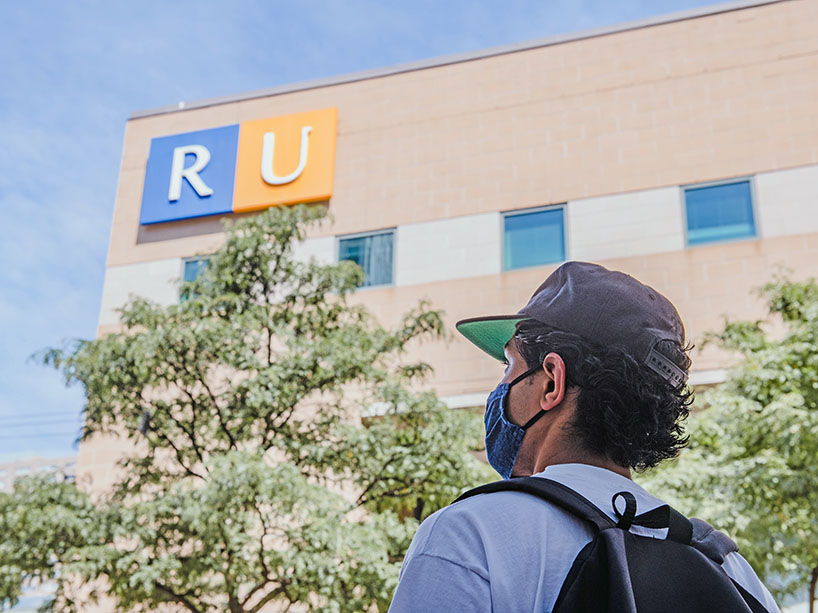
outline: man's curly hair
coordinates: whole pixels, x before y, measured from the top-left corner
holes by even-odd
[[[542,363],[548,353],[553,352],[561,356],[566,366],[566,385],[578,389],[576,412],[568,431],[585,451],[608,458],[619,465],[640,471],[654,466],[665,459],[675,457],[689,439],[684,435],[683,424],[693,400],[692,392],[683,384],[675,387],[629,353],[626,348],[619,346],[602,347],[575,334],[559,331],[533,320],[524,320],[518,324],[512,343],[530,368]],[[683,347],[671,341],[661,341],[654,348],[686,372],[692,362],[687,354],[691,347]]]

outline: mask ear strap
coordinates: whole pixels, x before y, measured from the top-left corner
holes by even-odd
[[[529,428],[546,414],[546,411],[542,410],[539,410],[536,415],[535,415],[527,422],[521,427],[524,430],[530,429]]]
[[[542,365],[538,365],[523,373],[509,383],[509,388],[525,378],[544,368]],[[541,410],[522,426],[523,431],[529,428],[546,414],[546,412]]]
[[[534,373],[543,368],[541,364],[528,370],[517,377],[508,384],[510,388],[520,381]]]

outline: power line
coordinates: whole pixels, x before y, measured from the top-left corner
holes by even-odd
[[[33,421],[11,423],[4,423],[0,422],[0,431],[1,431],[7,428],[28,427],[36,427],[48,425],[69,425],[74,424],[81,425],[84,420],[74,419],[68,420],[62,419],[64,420],[40,421],[35,420]]]
[[[29,418],[52,417],[68,417],[73,415],[78,417],[83,415],[83,412],[77,413],[73,412],[59,411],[33,412],[27,412],[22,411],[14,413],[8,413],[4,414],[0,413],[0,421],[11,418],[23,418],[21,417]]]
[[[35,438],[58,437],[75,437],[80,433],[77,431],[72,431],[70,432],[39,433],[37,434],[28,434],[12,435],[6,436],[0,435],[0,440],[7,440],[25,438]]]

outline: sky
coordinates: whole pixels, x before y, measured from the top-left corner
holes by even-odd
[[[30,457],[76,455],[84,392],[78,386],[66,387],[62,375],[35,357],[46,348],[95,337],[125,124],[133,111],[268,88],[280,85],[585,30],[715,4],[712,0],[418,0],[410,2],[362,0],[266,0],[196,1],[34,0],[23,2],[0,0],[0,262],[0,402],[0,463]]]

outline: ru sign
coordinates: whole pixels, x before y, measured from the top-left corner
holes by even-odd
[[[272,206],[326,200],[332,195],[337,124],[337,110],[331,108],[321,110],[246,122],[234,125],[152,139],[143,192],[140,224],[150,224],[203,216],[258,210]]]

